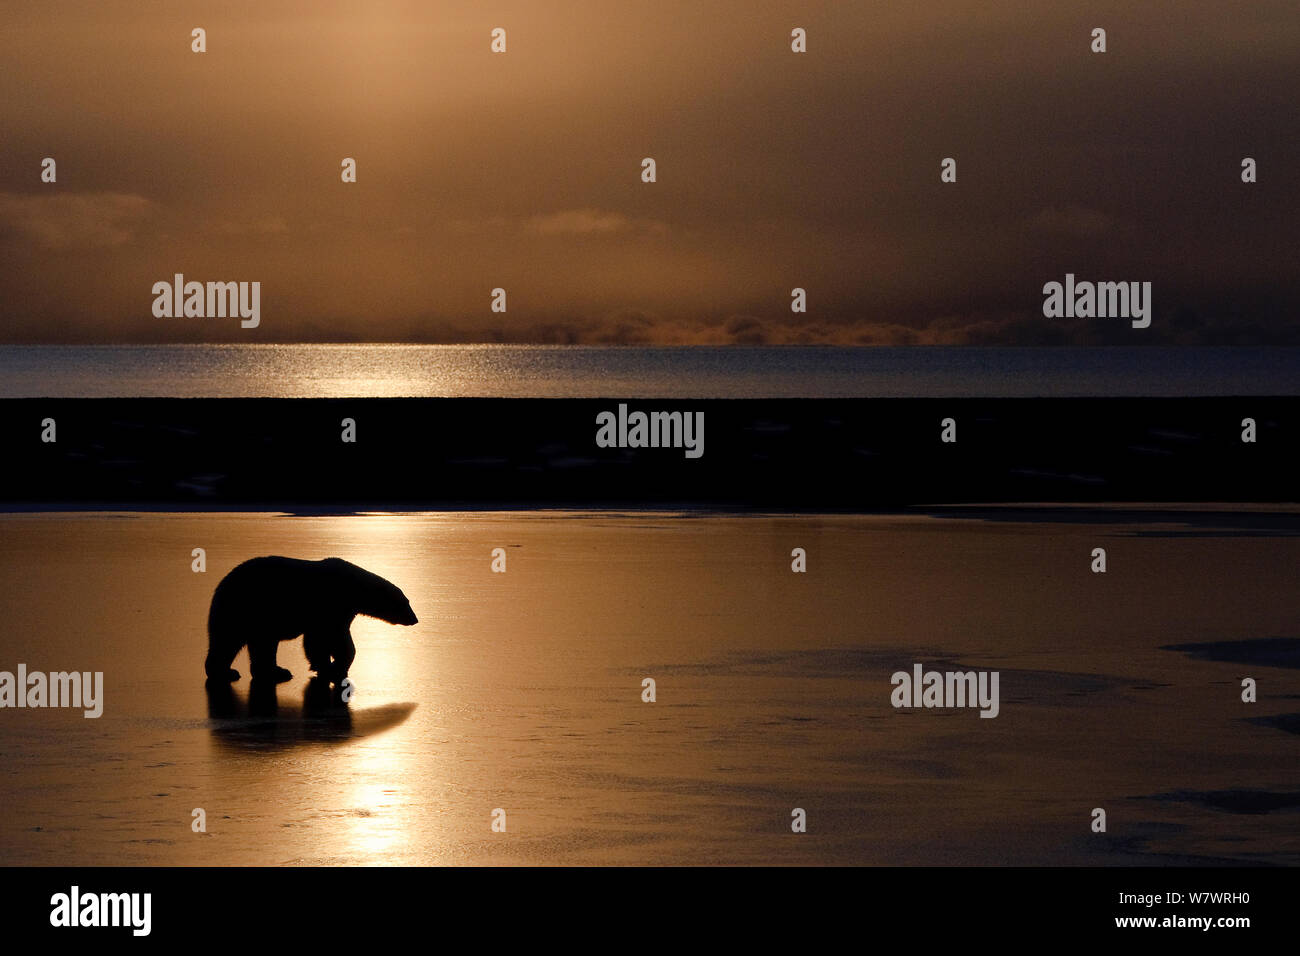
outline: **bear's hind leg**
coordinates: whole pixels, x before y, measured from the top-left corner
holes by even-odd
[[[231,667],[234,659],[240,649],[239,645],[227,640],[223,640],[216,636],[211,636],[209,651],[205,661],[205,671],[208,678],[213,681],[224,681],[228,683],[240,680],[240,673]]]
[[[281,683],[292,679],[291,671],[276,665],[276,656],[278,640],[273,637],[258,637],[249,641],[250,666],[252,678],[258,681],[269,681],[273,683]]]

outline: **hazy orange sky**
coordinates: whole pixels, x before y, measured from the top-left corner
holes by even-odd
[[[368,341],[994,343],[1300,342],[1299,144],[1300,10],[1293,0],[1048,3],[951,0],[929,3],[589,0],[512,2],[59,1],[6,5],[0,15],[0,342]],[[1146,331],[1116,320],[1044,319],[1041,286],[1070,272],[1087,279],[1152,281],[1156,318]],[[243,330],[236,319],[155,319],[151,286],[180,272],[190,280],[261,281],[261,326]],[[808,289],[808,315],[790,313],[790,289]],[[1090,30],[1107,29],[1109,52],[1090,53]],[[939,182],[940,160],[957,159],[958,183]],[[57,159],[58,183],[40,183],[41,159]],[[507,53],[490,53],[491,28],[507,29]],[[1259,161],[1259,182],[1240,182],[1244,156]],[[342,158],[357,158],[358,183],[340,182]],[[507,289],[509,312],[490,312],[492,288]],[[808,53],[790,52],[792,28],[807,29]],[[207,30],[207,53],[191,53],[191,28]],[[658,183],[640,182],[644,156],[657,160]]]

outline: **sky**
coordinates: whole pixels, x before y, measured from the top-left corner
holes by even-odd
[[[1292,0],[1107,2],[782,2],[778,0],[585,0],[513,2],[54,0],[0,10],[0,343],[369,341],[711,344],[1300,344],[1300,125],[1300,10]],[[1154,319],[1146,330],[1119,319],[1044,318],[1042,285],[1070,273],[1085,281],[1151,281]],[[154,317],[152,286],[179,273],[194,281],[260,281],[261,324],[252,330],[231,319]],[[1107,30],[1107,53],[1090,52],[1092,28]],[[1241,182],[1242,158],[1257,160],[1258,182]],[[357,183],[340,181],[343,158],[356,158]],[[807,53],[790,51],[793,28],[807,30]],[[939,181],[943,158],[956,159],[957,182]],[[191,52],[192,28],[206,29],[207,52]],[[806,289],[807,313],[791,312],[793,288]],[[642,158],[655,158],[657,182],[641,182]],[[506,53],[490,52],[494,27],[506,29]],[[41,182],[43,158],[57,160],[57,182]],[[492,289],[506,289],[507,312],[492,312]]]

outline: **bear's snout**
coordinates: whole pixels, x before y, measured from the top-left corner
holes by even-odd
[[[418,623],[418,619],[408,602],[402,619],[398,623],[405,626],[410,626]]]

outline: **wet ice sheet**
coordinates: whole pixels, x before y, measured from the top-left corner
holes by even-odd
[[[941,518],[532,514],[292,517],[256,515],[11,515],[0,519],[0,668],[104,671],[105,716],[88,721],[77,711],[0,710],[0,858],[9,863],[125,864],[1084,863],[1300,862],[1297,739],[1285,722],[1299,710],[1300,676],[1264,639],[1295,640],[1297,538],[1254,534],[1181,537],[1170,515],[1139,522],[977,521]],[[203,683],[204,625],[210,593],[225,570],[258,554],[347,558],[398,583],[421,618],[414,628],[357,619],[356,696],[342,712],[313,700],[299,641],[281,646],[280,662],[296,675],[267,702],[249,699],[246,678],[227,700],[210,700]],[[889,675],[914,664],[1001,671],[1001,715],[988,721],[972,710],[894,710]],[[1259,681],[1260,703],[1240,702],[1241,677]],[[1092,807],[1108,810],[1108,834],[1089,832]],[[808,549],[808,573],[790,573],[791,548]],[[1108,574],[1089,573],[1089,553],[1107,548]],[[808,833],[790,833],[792,808],[808,811]],[[193,548],[206,548],[208,572],[190,571]],[[505,548],[508,572],[491,573],[491,551]],[[657,702],[642,703],[642,678],[656,678]],[[492,809],[506,810],[507,833],[490,831]],[[191,831],[192,809],[206,810],[207,833]]]

